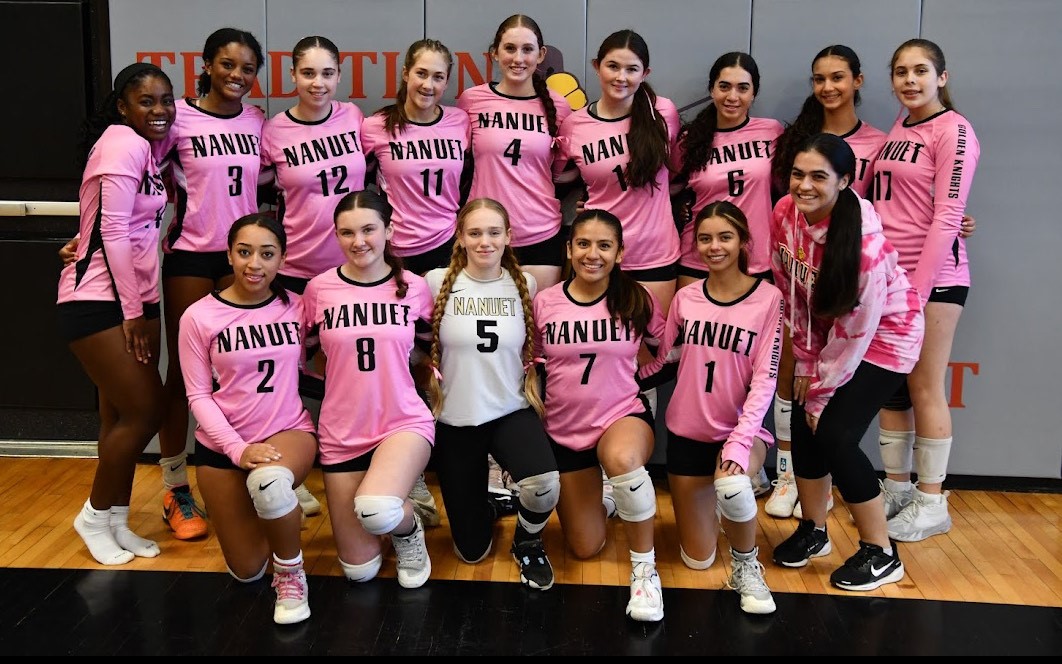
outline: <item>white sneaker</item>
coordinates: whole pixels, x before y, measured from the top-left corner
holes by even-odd
[[[889,538],[903,542],[918,542],[935,535],[948,532],[953,524],[948,511],[947,498],[950,493],[946,491],[941,495],[926,494],[915,488],[912,502],[887,522]]]
[[[752,478],[752,484],[754,495],[757,497],[761,496],[770,491],[773,484],[769,479],[765,469],[761,466],[759,473],[756,477]]]
[[[904,488],[902,483],[887,478],[883,481],[879,481],[879,485],[884,496],[884,501],[886,516],[887,519],[891,519],[897,515],[913,501],[914,497],[914,489],[910,482],[906,483],[908,487]]]
[[[414,510],[421,520],[422,524],[426,527],[434,527],[439,525],[441,521],[436,502],[432,494],[426,485],[424,474],[420,474],[409,494],[409,498],[413,503]]]
[[[798,501],[794,508],[792,516],[797,519],[803,519],[803,515],[801,506]],[[827,512],[831,511],[835,506],[835,502],[832,490],[829,498],[826,507]]]
[[[663,619],[664,615],[661,584],[655,565],[651,563],[640,562],[633,564],[631,573],[630,598],[626,610],[626,615],[635,620],[647,622],[657,622]]]
[[[321,509],[321,504],[303,483],[294,489],[304,516],[311,516],[320,513]]]
[[[766,614],[773,613],[776,609],[776,605],[764,578],[764,567],[755,556],[759,552],[755,549],[753,557],[743,560],[733,555],[733,573],[726,583],[727,587],[738,592],[740,596],[740,607],[744,612],[754,614]]]
[[[492,455],[488,455],[489,473],[487,489],[489,493],[516,497],[506,483],[506,474],[500,466],[495,460]]]
[[[274,573],[271,586],[275,589],[277,597],[274,610],[274,622],[278,624],[291,624],[303,621],[309,618],[311,614],[308,599],[308,585],[304,569],[302,564],[287,566],[274,563]]]
[[[405,588],[417,588],[423,585],[429,578],[431,571],[431,563],[426,547],[423,528],[419,514],[414,513],[415,529],[413,533],[403,537],[392,534],[391,539],[397,556],[397,577],[400,585]]]
[[[798,491],[794,474],[783,474],[770,483],[774,486],[772,494],[765,503],[764,510],[767,514],[779,518],[787,518],[792,516],[798,500]]]

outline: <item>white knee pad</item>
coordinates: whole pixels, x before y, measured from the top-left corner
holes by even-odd
[[[246,481],[246,486],[258,515],[261,519],[270,520],[278,519],[287,515],[299,506],[298,499],[294,490],[295,479],[291,470],[282,466],[270,465],[256,468],[249,472]]]
[[[918,476],[918,482],[924,484],[941,484],[945,479],[953,438],[949,437],[944,439],[933,439],[917,437],[914,443],[914,469]]]
[[[684,564],[691,569],[698,570],[704,570],[710,568],[716,559],[716,553],[713,549],[711,556],[706,560],[697,560],[691,557],[684,551],[680,544],[680,556]]]
[[[639,522],[653,517],[656,513],[656,502],[655,491],[652,480],[644,466],[633,471],[608,479],[613,487],[613,497],[616,504],[618,517],[627,522]]]
[[[907,474],[911,472],[913,460],[913,450],[915,442],[915,431],[894,431],[879,429],[879,448],[885,472],[891,474]]]
[[[742,474],[723,477],[715,480],[714,485],[721,514],[730,521],[736,523],[743,523],[755,519],[757,514],[757,505],[750,478],[746,475]]]
[[[784,399],[776,394],[774,399],[773,412],[776,438],[781,440],[788,441],[792,440],[791,428],[792,402]]]
[[[362,564],[349,564],[340,559],[339,562],[347,579],[353,582],[366,582],[375,578],[382,565],[382,555],[379,554],[372,559]]]
[[[250,578],[245,579],[238,576],[226,565],[226,568],[229,574],[237,581],[241,583],[253,583],[263,578],[266,573],[269,566],[270,560],[267,559],[263,565],[262,569],[255,575]]]
[[[366,531],[374,535],[384,535],[392,533],[400,524],[404,516],[404,499],[393,496],[355,496],[355,511],[361,524]]]
[[[555,508],[558,502],[560,488],[558,471],[550,471],[521,480],[516,484],[520,487],[519,502],[524,508],[534,513],[549,513]]]

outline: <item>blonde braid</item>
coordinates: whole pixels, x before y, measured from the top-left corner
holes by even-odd
[[[455,242],[450,263],[438,294],[435,299],[432,317],[432,342],[430,356],[431,365],[434,370],[430,373],[428,390],[433,416],[438,418],[442,411],[444,399],[443,391],[436,372],[441,365],[440,329],[453,284],[457,277],[467,264],[467,255],[459,243]]]
[[[525,338],[522,350],[522,358],[526,367],[524,383],[524,393],[530,405],[540,418],[544,418],[544,408],[539,389],[539,383],[533,355],[535,328],[533,316],[532,299],[530,295],[525,277],[510,245],[506,245],[501,262],[502,267],[508,270],[519,292],[525,320]]]

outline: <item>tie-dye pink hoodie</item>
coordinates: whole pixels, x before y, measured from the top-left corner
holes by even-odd
[[[903,268],[898,266],[898,254],[884,236],[880,218],[869,201],[859,199],[862,216],[862,254],[859,279],[858,303],[853,310],[835,319],[822,319],[811,313],[811,296],[824,252],[830,218],[811,226],[796,209],[791,195],[786,195],[774,206],[772,226],[772,268],[776,284],[782,292],[793,341],[796,376],[811,376],[805,404],[806,411],[818,418],[835,391],[849,381],[862,360],[897,373],[910,373],[918,359],[924,334],[924,319],[918,292],[911,285]]]

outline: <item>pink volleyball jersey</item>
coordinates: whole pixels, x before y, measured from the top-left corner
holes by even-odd
[[[262,442],[280,432],[294,430],[314,432],[312,420],[299,395],[298,388],[299,372],[303,357],[301,329],[302,307],[298,296],[290,292],[288,304],[275,296],[258,305],[240,305],[227,301],[215,292],[190,305],[180,319],[178,351],[190,409],[197,422],[196,437],[203,445],[226,456],[237,466],[247,445]]]
[[[539,293],[534,302],[534,316],[536,327],[536,355],[544,358],[546,375],[545,406],[545,429],[555,442],[575,451],[592,449],[607,429],[620,418],[644,412],[645,408],[640,398],[636,375],[638,369],[637,358],[642,337],[608,312],[605,295],[590,303],[580,303],[568,296],[567,283],[561,282]],[[653,310],[646,336],[659,339],[664,330],[664,317],[659,304],[648,290]]]
[[[886,139],[886,134],[863,121],[858,121],[856,127],[850,132],[841,136],[853,150],[856,158],[856,167],[855,180],[851,185],[853,190],[861,197],[865,198],[873,177],[875,163],[879,153]]]
[[[662,367],[674,346],[680,349],[675,389],[666,411],[666,423],[669,430],[680,436],[702,442],[723,442],[723,460],[735,461],[744,469],[748,468],[750,451],[756,437],[771,445],[774,439],[763,426],[763,419],[773,403],[781,349],[782,293],[765,280],[757,280],[747,293],[730,302],[717,302],[708,293],[705,279],[679,289],[669,310],[667,323],[655,361],[641,368],[638,375],[645,377]]]
[[[346,278],[337,267],[311,279],[304,294],[304,326],[308,337],[319,337],[321,348],[327,358],[325,373],[325,393],[318,420],[320,443],[320,463],[334,465],[363,455],[374,449],[386,438],[402,430],[417,433],[434,443],[434,417],[416,390],[410,369],[410,358],[418,323],[424,328],[430,327],[433,302],[424,278],[406,271],[402,274],[409,287],[404,298],[398,298],[393,275],[374,283],[359,283]]]
[[[979,142],[968,120],[955,111],[945,110],[923,121],[909,125],[901,119],[894,124],[880,153],[875,168],[874,202],[883,222],[886,236],[899,253],[901,264],[908,272],[923,301],[927,301],[933,286],[970,286],[970,276],[964,240],[958,236],[980,153]]]
[[[160,152],[170,164],[176,189],[175,213],[165,236],[163,247],[165,251],[217,252],[227,250],[227,234],[233,222],[239,218],[258,211],[257,190],[260,169],[262,128],[265,120],[263,111],[256,106],[245,104],[239,113],[227,116],[215,114],[193,105],[190,98],[176,104],[177,114],[167,140],[160,147]]]
[[[834,319],[823,319],[812,314],[810,304],[823,254],[830,218],[812,225],[796,210],[791,195],[786,195],[775,205],[772,232],[773,243],[772,264],[775,282],[783,293],[795,360],[795,376],[811,376],[806,402],[806,411],[818,417],[834,392],[851,379],[862,360],[897,373],[909,373],[918,360],[924,333],[924,319],[918,294],[899,265],[897,252],[883,235],[880,218],[870,202],[858,198],[862,216],[862,242],[857,304],[852,311]]]
[[[167,204],[165,188],[149,142],[128,126],[115,124],[107,128],[93,146],[88,158],[79,192],[80,220],[76,261],[63,267],[58,288],[58,302],[81,301],[117,301],[121,306],[124,320],[139,318],[143,312],[142,304],[159,302],[159,267],[158,248],[159,228]]]
[[[332,101],[330,114],[325,119],[315,122],[304,122],[293,117],[289,111],[281,112],[266,122],[262,139],[262,168],[274,167],[276,171],[276,185],[279,192],[278,217],[283,223],[287,236],[287,253],[281,273],[306,280],[343,263],[345,259],[336,239],[333,213],[337,203],[346,193],[364,189],[366,164],[361,144],[361,132],[364,115],[356,104]]]
[[[498,91],[494,82],[466,89],[457,100],[457,105],[468,113],[472,128],[472,148],[475,166],[469,199],[488,197],[503,203],[511,218],[513,247],[522,247],[547,240],[559,232],[561,224],[560,201],[556,198],[552,176],[552,167],[556,152],[556,142],[550,133],[543,103],[537,96],[525,97],[508,96]],[[557,128],[573,112],[562,95],[551,90],[550,95],[556,110]]]
[[[440,106],[441,114],[435,121],[424,124],[409,122],[399,136],[393,136],[385,130],[384,116],[376,114],[366,118],[363,127],[363,144],[366,154],[374,154],[378,162],[377,182],[394,209],[392,246],[395,254],[402,257],[421,254],[441,246],[454,236],[460,199],[460,179],[464,166],[465,154],[470,144],[470,125],[468,115],[456,107]]]
[[[568,160],[574,161],[587,188],[588,198],[585,204],[586,209],[604,209],[617,216],[622,223],[624,247],[623,269],[639,270],[673,265],[680,258],[679,241],[671,210],[669,190],[670,171],[666,164],[659,169],[654,186],[630,187],[626,180],[626,169],[629,162],[627,135],[630,129],[630,115],[615,119],[602,119],[586,107],[571,114],[562,125],[559,139],[560,157],[555,163],[555,172],[561,169]],[[670,99],[658,96],[655,109],[666,121],[672,150],[680,122],[676,107]]]
[[[771,194],[771,160],[776,140],[783,130],[781,123],[774,119],[749,117],[743,124],[731,129],[718,129],[714,135],[708,161],[704,168],[689,174],[689,185],[694,192],[693,218],[709,203],[720,200],[730,201],[739,207],[748,219],[751,235],[749,272],[755,274],[770,271],[770,222],[772,205]],[[682,252],[681,265],[704,271],[706,267],[696,247],[694,225],[692,221],[683,228],[681,239]],[[683,143],[679,142],[673,162],[677,168],[684,158]]]

